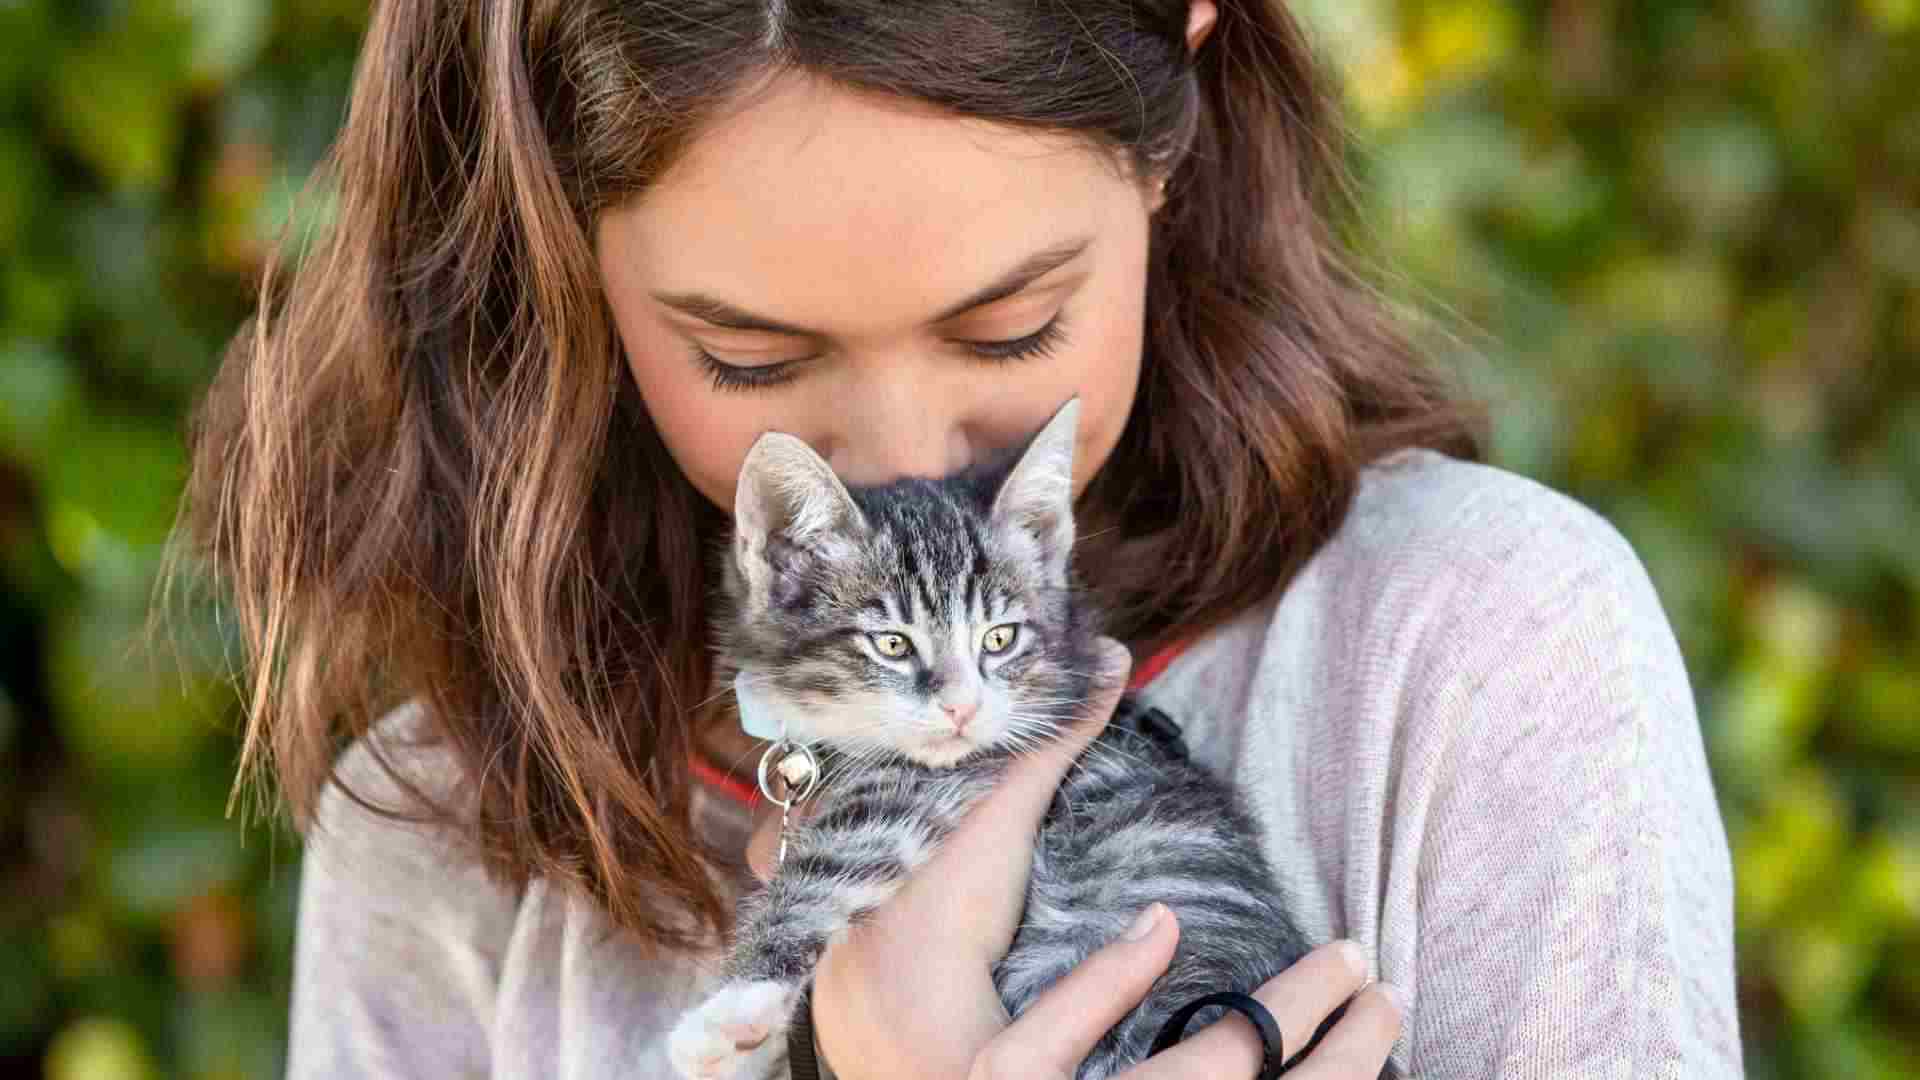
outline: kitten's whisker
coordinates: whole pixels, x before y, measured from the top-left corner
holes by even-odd
[[[868,771],[874,762],[885,749],[882,745],[862,742],[849,752],[843,752],[838,755],[835,766],[822,781],[823,785],[830,781],[845,777],[856,777]]]
[[[1036,736],[1033,728],[1008,728],[1008,741],[1013,747],[1017,756],[1037,752],[1044,749],[1057,740],[1050,737],[1051,732],[1043,730]]]
[[[844,777],[857,777],[863,773],[873,758],[873,750],[869,744],[857,744],[852,751],[839,754],[828,773],[822,778],[821,784],[823,788]]]
[[[1085,761],[1103,762],[1116,759],[1136,763],[1146,763],[1147,759],[1143,756],[1107,742],[1097,740],[1089,744],[1071,768],[1082,768]],[[1022,735],[1034,727],[1030,721],[1022,724]]]
[[[1020,704],[1028,704],[1043,703],[1050,704],[1083,703],[1087,700],[1083,697],[1033,698],[1024,696],[1020,698]]]
[[[1082,760],[1091,760],[1102,763],[1115,759],[1135,764],[1147,764],[1147,758],[1143,755],[1123,750],[1114,746],[1095,743],[1089,746]]]
[[[1055,735],[1063,735],[1072,722],[1071,718],[1063,718],[1057,715],[1046,713],[1035,713],[1031,714],[1014,714],[1009,718],[1032,726],[1048,728]]]

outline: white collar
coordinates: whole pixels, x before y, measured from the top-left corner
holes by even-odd
[[[801,712],[778,698],[763,692],[755,684],[761,680],[742,670],[733,680],[742,730],[750,736],[769,741],[789,738],[791,732],[805,730],[806,725],[799,723]]]

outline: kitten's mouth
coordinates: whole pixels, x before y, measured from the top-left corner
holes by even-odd
[[[942,735],[925,741],[921,744],[920,755],[924,762],[931,765],[949,765],[980,748],[971,739],[958,735]]]

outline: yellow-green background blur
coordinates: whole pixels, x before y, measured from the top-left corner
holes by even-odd
[[[1433,340],[1495,405],[1495,461],[1576,495],[1614,520],[1647,561],[1687,654],[1737,866],[1741,1017],[1753,1077],[1920,1077],[1920,154],[1920,0],[1295,0],[1347,82],[1366,238],[1409,294],[1453,331]],[[290,833],[226,817],[235,699],[219,680],[231,633],[210,618],[186,636],[195,665],[128,657],[182,480],[181,420],[246,306],[265,246],[339,122],[364,8],[348,0],[0,0],[0,776],[0,1073],[72,1078],[272,1076],[281,1068],[299,849]]]

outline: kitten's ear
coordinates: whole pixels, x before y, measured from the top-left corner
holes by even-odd
[[[734,557],[756,592],[764,591],[770,569],[768,560],[769,540],[775,538],[805,549],[831,534],[864,532],[866,520],[829,464],[801,439],[784,433],[766,432],[753,444],[744,461],[736,485],[734,515]]]
[[[1031,440],[999,489],[991,512],[996,521],[1024,529],[1039,542],[1044,560],[1051,571],[1064,572],[1074,537],[1072,481],[1079,402],[1076,396],[1063,405]]]

